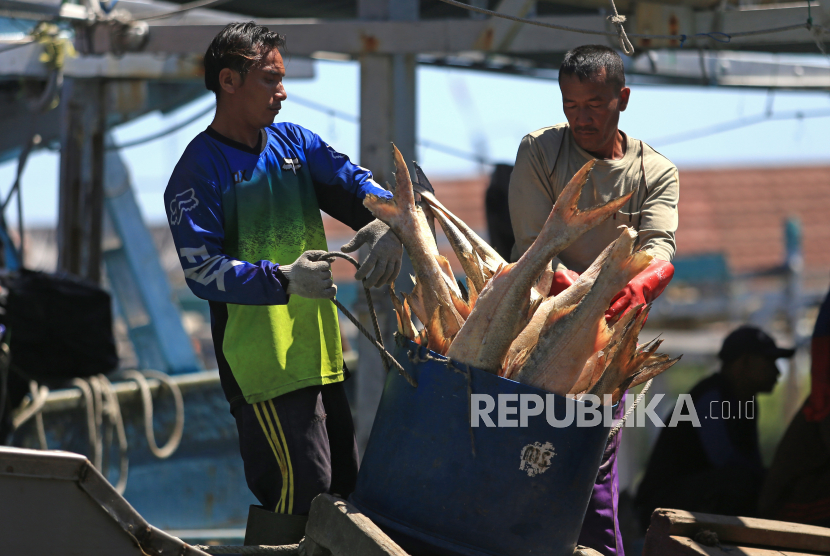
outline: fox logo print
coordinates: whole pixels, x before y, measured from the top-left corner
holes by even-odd
[[[284,162],[282,166],[282,170],[292,170],[296,175],[297,170],[302,167],[298,158],[294,157],[295,158],[283,158]]]
[[[182,220],[184,212],[188,212],[196,208],[199,204],[199,202],[195,195],[195,190],[192,188],[176,195],[170,204],[170,221],[171,225],[178,225]]]

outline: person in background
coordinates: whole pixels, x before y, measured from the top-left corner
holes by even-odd
[[[366,244],[369,252],[355,277],[371,287],[393,282],[401,266],[402,244],[386,225],[374,219],[361,202],[368,193],[387,198],[392,196],[374,181],[370,170],[357,166],[314,133],[295,124],[274,121],[287,97],[283,82],[285,68],[280,51],[286,38],[252,22],[228,24],[213,40],[204,56],[205,86],[217,96],[216,114],[210,126],[191,141],[175,168],[164,195],[168,221],[188,286],[197,296],[210,302],[211,324],[221,383],[236,421],[247,484],[262,506],[251,506],[245,544],[274,545],[297,543],[303,535],[312,498],[322,493],[350,494],[356,483],[358,460],[351,414],[342,383],[345,378],[337,312],[330,300],[336,295],[329,262],[320,258],[328,250],[320,209],[358,231],[342,251],[351,252]]]
[[[821,305],[811,341],[811,392],[800,411],[796,414],[780,442],[762,490],[759,506],[759,515],[766,518],[821,526],[830,528],[830,292]]]
[[[647,527],[653,510],[659,507],[725,515],[752,516],[757,514],[758,497],[765,472],[759,448],[757,427],[758,411],[756,395],[773,391],[779,376],[776,359],[793,357],[794,349],[779,349],[771,337],[757,327],[743,326],[726,336],[718,356],[721,362],[720,371],[700,381],[690,392],[699,424],[688,421],[680,421],[676,427],[662,429],[651,455],[636,497],[642,527]]]
[[[566,53],[559,71],[559,82],[566,122],[537,130],[525,136],[520,145],[509,185],[509,209],[515,240],[511,260],[517,260],[536,239],[558,197],[573,175],[589,160],[598,159],[577,203],[581,210],[633,192],[629,205],[586,233],[553,259],[554,278],[550,294],[559,294],[576,280],[608,245],[619,237],[621,224],[633,227],[639,232],[638,247],[652,252],[653,263],[614,297],[605,316],[611,323],[633,307],[650,302],[660,295],[673,276],[672,259],[675,253],[675,235],[678,224],[679,185],[677,168],[666,158],[642,141],[629,136],[619,129],[620,114],[628,106],[631,90],[626,87],[622,59],[613,49],[598,45],[585,45]],[[606,556],[622,556],[624,552],[617,515],[619,494],[616,455],[622,435],[618,434],[608,444],[600,467],[579,540],[580,544],[597,550]],[[615,410],[614,419],[621,418],[625,399]]]

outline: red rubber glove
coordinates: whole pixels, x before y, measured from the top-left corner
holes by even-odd
[[[646,269],[636,276],[612,299],[610,307],[605,313],[606,321],[610,323],[625,314],[629,309],[638,305],[650,303],[660,295],[671,280],[675,270],[671,263],[655,258]]]
[[[555,296],[567,289],[571,285],[579,278],[579,274],[574,271],[565,269],[567,270],[561,270],[555,271],[551,285],[549,295]]]

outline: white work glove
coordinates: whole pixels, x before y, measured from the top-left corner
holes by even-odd
[[[335,297],[337,289],[333,282],[330,261],[316,260],[327,252],[319,250],[310,250],[303,253],[294,263],[287,265],[281,265],[279,269],[288,281],[287,294],[314,299],[331,299]]]
[[[370,246],[370,253],[362,263],[354,278],[359,281],[365,279],[365,285],[369,287],[379,287],[386,284],[393,284],[401,268],[401,261],[403,250],[402,244],[396,235],[386,224],[379,220],[375,220],[359,230],[352,240],[341,248],[342,252],[347,253],[355,251],[364,244]]]

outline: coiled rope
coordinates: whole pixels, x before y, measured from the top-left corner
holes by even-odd
[[[118,397],[109,379],[102,374],[85,378],[73,378],[70,385],[80,390],[85,410],[91,462],[103,475],[107,476],[109,447],[112,442],[112,430],[115,430],[119,452],[119,478],[114,487],[120,495],[126,490],[129,468],[128,443]],[[131,370],[120,373],[123,378],[135,381],[138,386],[143,408],[145,433],[149,449],[158,459],[167,459],[177,450],[183,437],[184,417],[184,403],[180,387],[165,373],[151,370],[140,371]],[[147,378],[159,380],[160,386],[167,386],[173,396],[175,405],[175,423],[170,437],[164,446],[159,447],[155,439],[153,421],[153,400]],[[48,449],[42,413],[49,392],[49,388],[30,381],[31,400],[13,420],[13,429],[17,429],[31,419],[35,418],[37,437],[42,450]]]
[[[166,374],[158,371],[148,370],[141,372],[133,370],[123,371],[122,376],[127,379],[134,380],[138,385],[141,394],[144,416],[145,434],[149,449],[158,459],[165,459],[169,457],[176,451],[180,444],[183,436],[184,420],[184,405],[182,393],[177,384]],[[159,380],[160,384],[168,387],[174,399],[175,407],[175,420],[173,432],[165,445],[160,448],[155,440],[153,420],[153,403],[149,385],[146,379],[147,377]]]

